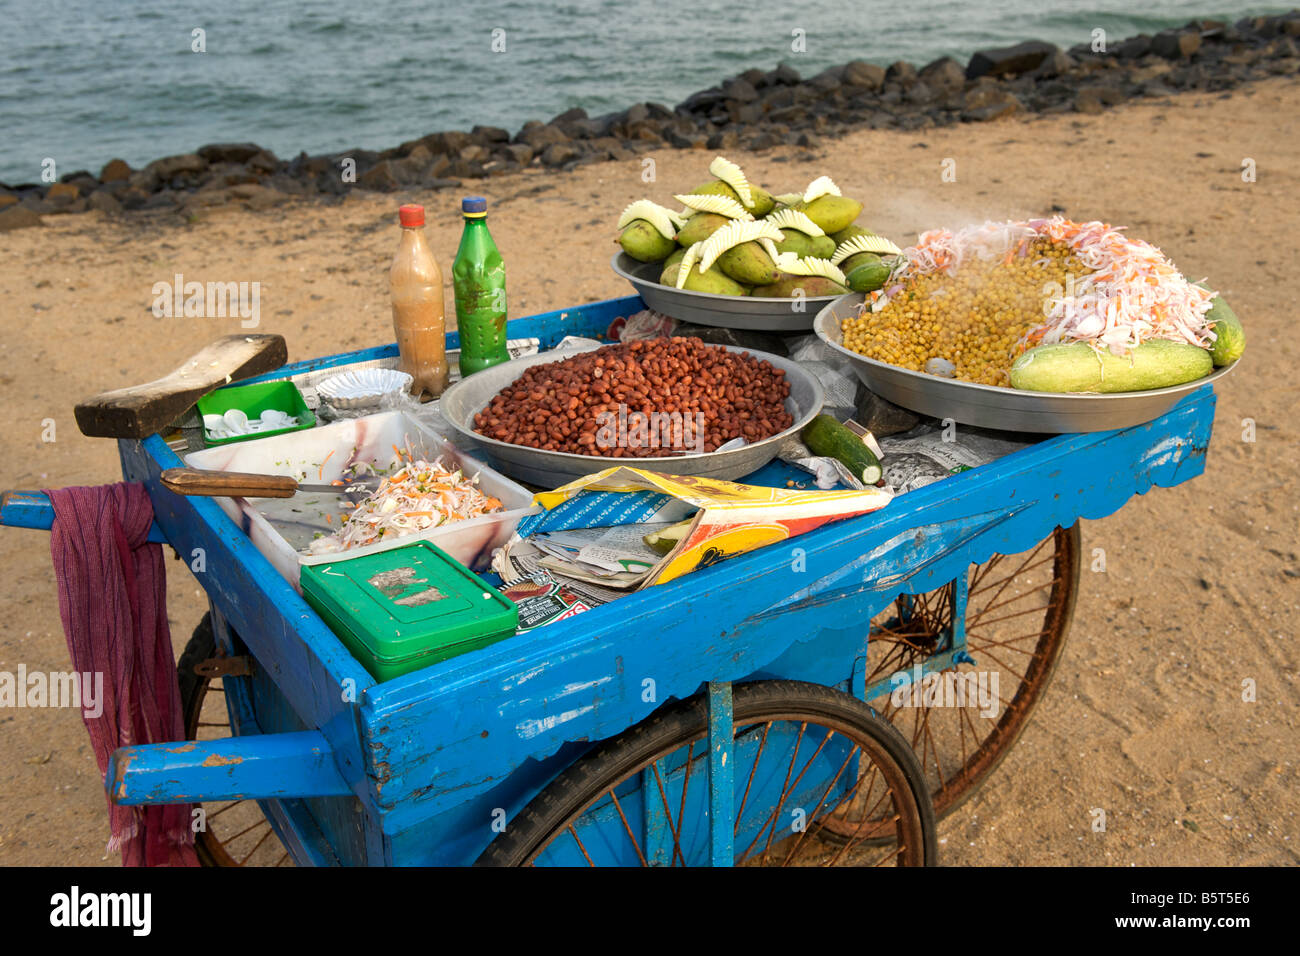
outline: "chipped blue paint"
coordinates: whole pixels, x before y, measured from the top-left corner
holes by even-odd
[[[295,733],[265,734],[215,740],[130,746],[117,749],[110,757],[105,783],[114,802],[121,805],[216,801],[289,796],[293,797],[344,795],[352,792],[335,765],[330,746],[319,731]]]
[[[563,724],[576,719],[594,710],[594,705],[588,705],[576,709],[538,719],[525,719],[516,726],[518,736],[522,739],[531,739],[545,732],[553,730]],[[593,685],[602,682],[592,682]]]

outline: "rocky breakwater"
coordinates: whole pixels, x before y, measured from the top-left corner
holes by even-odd
[[[193,153],[159,159],[136,171],[118,158],[96,174],[74,171],[52,183],[0,184],[0,231],[40,224],[43,216],[97,209],[106,213],[158,210],[193,218],[208,207],[237,203],[261,210],[300,196],[336,201],[351,190],[434,190],[534,167],[565,170],[587,163],[629,159],[646,150],[668,148],[759,151],[779,146],[815,148],[821,139],[864,127],[914,130],[966,122],[984,122],[1018,114],[1095,113],[1127,101],[1188,91],[1221,92],[1259,78],[1300,74],[1300,9],[1276,16],[1245,18],[1234,23],[1200,20],[1171,31],[1063,48],[1036,40],[975,53],[965,65],[946,57],[919,67],[901,60],[886,67],[857,60],[805,78],[786,63],[767,71],[752,69],[691,96],[674,108],[651,102],[594,118],[581,109],[571,109],[547,122],[531,121],[516,133],[490,126],[433,133],[381,152],[359,149],[283,160],[253,143],[211,144]]]

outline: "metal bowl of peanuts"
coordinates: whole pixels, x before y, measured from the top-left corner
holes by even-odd
[[[509,361],[471,375],[448,388],[440,398],[441,413],[455,433],[451,435],[457,446],[465,448],[503,473],[538,488],[549,489],[617,465],[627,466],[673,474],[729,480],[741,479],[775,459],[787,442],[797,441],[799,431],[821,412],[824,400],[824,389],[812,374],[790,359],[767,353],[733,347],[715,346],[765,362],[782,371],[790,389],[784,405],[794,424],[778,433],[735,449],[702,453],[684,453],[661,457],[613,457],[544,450],[490,438],[476,431],[474,417],[488,406],[496,396],[533,366],[563,360],[597,348],[553,350]]]
[[[973,383],[909,370],[868,357],[843,346],[843,320],[858,318],[866,295],[852,292],[834,300],[816,315],[813,331],[838,355],[848,360],[860,380],[876,395],[897,405],[928,416],[991,429],[1048,434],[1106,431],[1142,425],[1165,413],[1184,396],[1211,383],[1231,369],[1231,364],[1195,381],[1164,388],[1122,393],[1044,393]]]

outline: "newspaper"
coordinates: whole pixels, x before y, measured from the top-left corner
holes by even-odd
[[[505,552],[497,552],[503,559],[493,566],[504,582],[500,591],[517,605],[519,615],[518,630],[522,632],[573,616],[611,601],[624,592],[585,582],[580,582],[551,572],[539,564],[545,554],[526,541],[516,543]]]
[[[752,486],[698,476],[678,476],[629,467],[615,467],[581,478],[552,491],[535,494],[534,501],[546,510],[521,520],[513,540],[494,557],[494,569],[509,583],[522,544],[540,550],[528,540],[542,533],[636,524],[638,534],[645,534],[645,522],[675,523],[693,512],[692,524],[674,549],[658,559],[634,588],[639,589],[666,582],[729,557],[791,538],[828,522],[877,510],[892,500],[890,492],[877,488],[842,491],[798,490]],[[538,557],[538,568],[547,570]]]
[[[579,580],[616,588],[628,588],[638,584],[652,571],[662,555],[645,543],[644,536],[671,526],[667,523],[621,525],[613,527],[560,530],[535,534],[527,540],[544,554],[539,563],[545,568]]]
[[[937,423],[925,423],[903,434],[878,439],[884,454],[882,461],[883,476],[887,486],[897,495],[921,488],[955,474],[978,467],[1034,443],[1028,440],[1019,440],[1006,433],[996,433],[968,426],[947,426]]]

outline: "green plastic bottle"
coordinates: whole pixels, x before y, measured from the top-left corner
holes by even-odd
[[[479,196],[462,199],[462,211],[465,223],[461,241],[452,268],[455,304],[460,342],[459,368],[463,377],[508,360],[506,345],[506,278],[503,260],[489,232],[486,222],[487,200]]]

